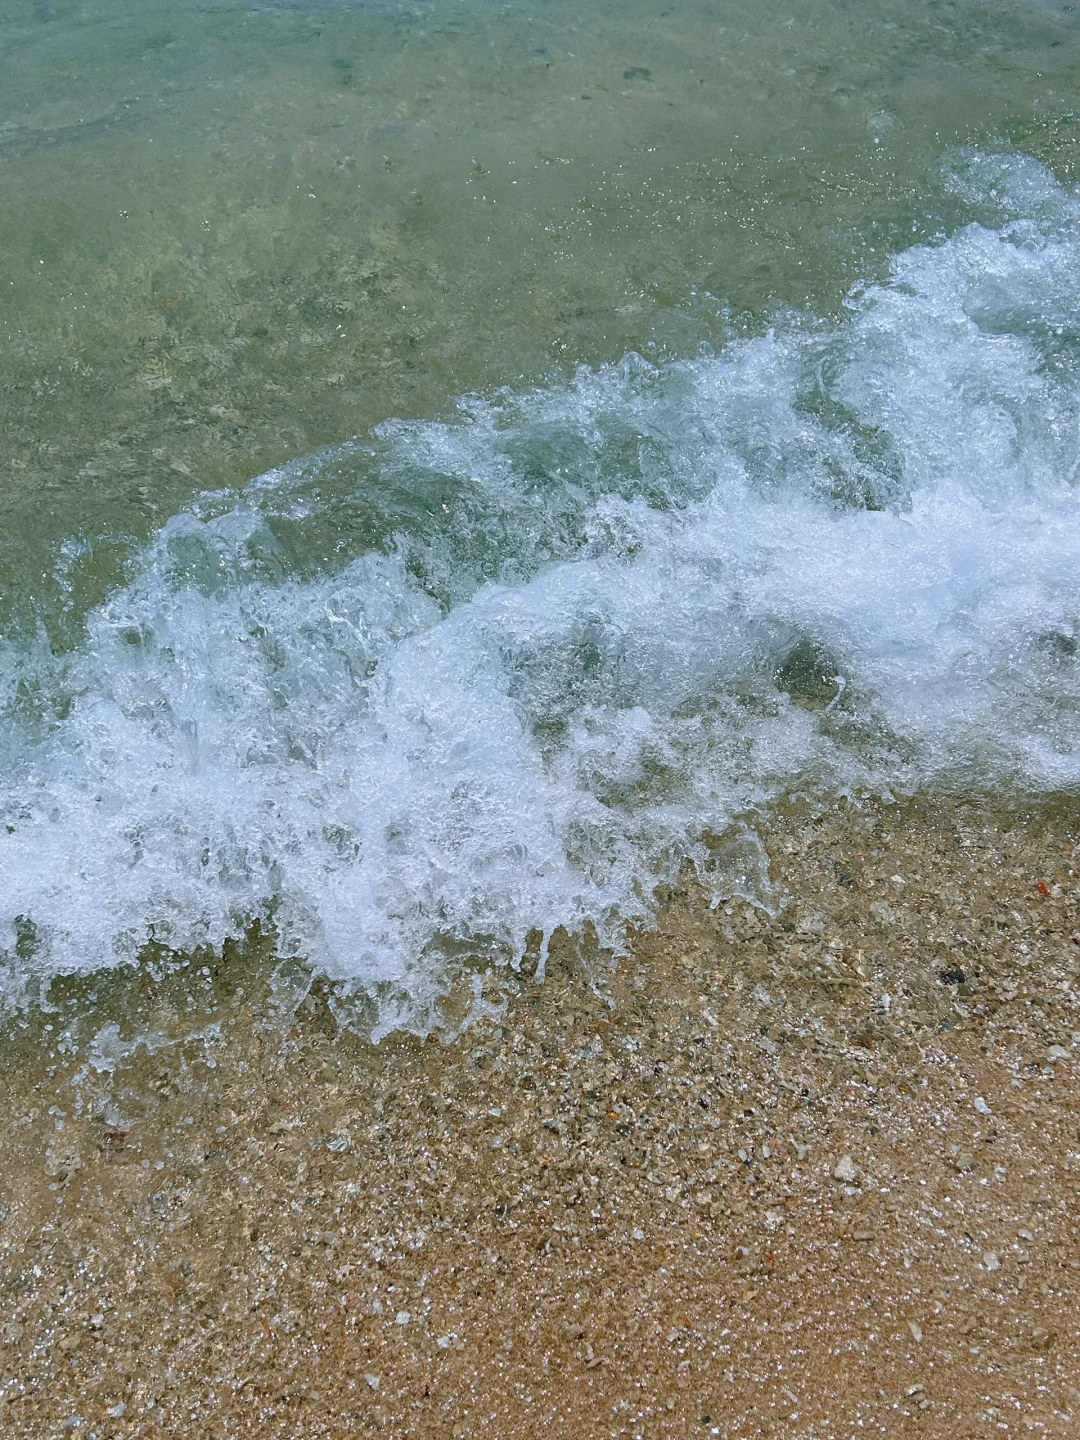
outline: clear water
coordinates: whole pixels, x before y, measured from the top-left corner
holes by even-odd
[[[1080,205],[1074,187],[1080,18],[1058,4],[754,4],[437,4],[17,7],[0,18],[0,245],[8,291],[0,300],[2,528],[0,939],[12,999],[41,976],[117,966],[154,942],[185,952],[269,924],[280,951],[379,1001],[383,1024],[423,1024],[462,955],[515,964],[561,925],[616,945],[627,920],[647,921],[655,879],[715,861],[715,841],[781,795],[950,788],[1076,789],[1080,690]]]

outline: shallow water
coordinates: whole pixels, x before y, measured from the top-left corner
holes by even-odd
[[[1069,7],[1004,4],[498,6],[19,7],[0,20],[0,128],[4,521],[2,920],[12,1000],[40,977],[131,963],[148,943],[186,952],[269,926],[283,952],[377,1001],[379,1025],[424,1025],[455,966],[538,960],[559,925],[617,945],[625,921],[649,919],[651,885],[688,861],[771,902],[748,820],[780,795],[948,789],[1074,790],[1077,784],[1080,253],[1074,188],[1080,24]]]

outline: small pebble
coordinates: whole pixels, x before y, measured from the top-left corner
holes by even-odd
[[[844,1155],[838,1162],[833,1171],[833,1177],[838,1181],[849,1184],[854,1183],[858,1177],[859,1171],[850,1155]]]

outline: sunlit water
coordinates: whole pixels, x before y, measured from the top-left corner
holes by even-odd
[[[947,789],[1074,790],[1080,781],[1080,203],[1073,187],[1080,24],[1068,6],[931,4],[491,5],[426,4],[20,8],[0,21],[0,219],[4,490],[0,933],[11,999],[49,974],[117,967],[154,943],[182,953],[268,927],[279,951],[379,1003],[379,1025],[423,1025],[462,957],[514,966],[563,926],[617,947],[627,921],[648,921],[654,884],[692,862],[708,878],[777,797]]]

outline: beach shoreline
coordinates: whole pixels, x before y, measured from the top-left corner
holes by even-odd
[[[571,944],[555,945],[545,983],[524,985],[452,1042],[393,1035],[376,1046],[339,1032],[316,990],[283,1031],[253,990],[266,965],[228,981],[214,1034],[125,1053],[120,1025],[112,1059],[51,1050],[44,1019],[8,1042],[23,1058],[3,1068],[0,1424],[7,1435],[551,1436],[777,1435],[1071,1433],[1080,1412],[1080,1195],[1080,881],[1080,811],[1074,799],[1013,811],[941,799],[778,812],[762,832],[779,896],[776,914],[736,898],[713,908],[697,886],[677,887],[613,973],[587,972]]]

